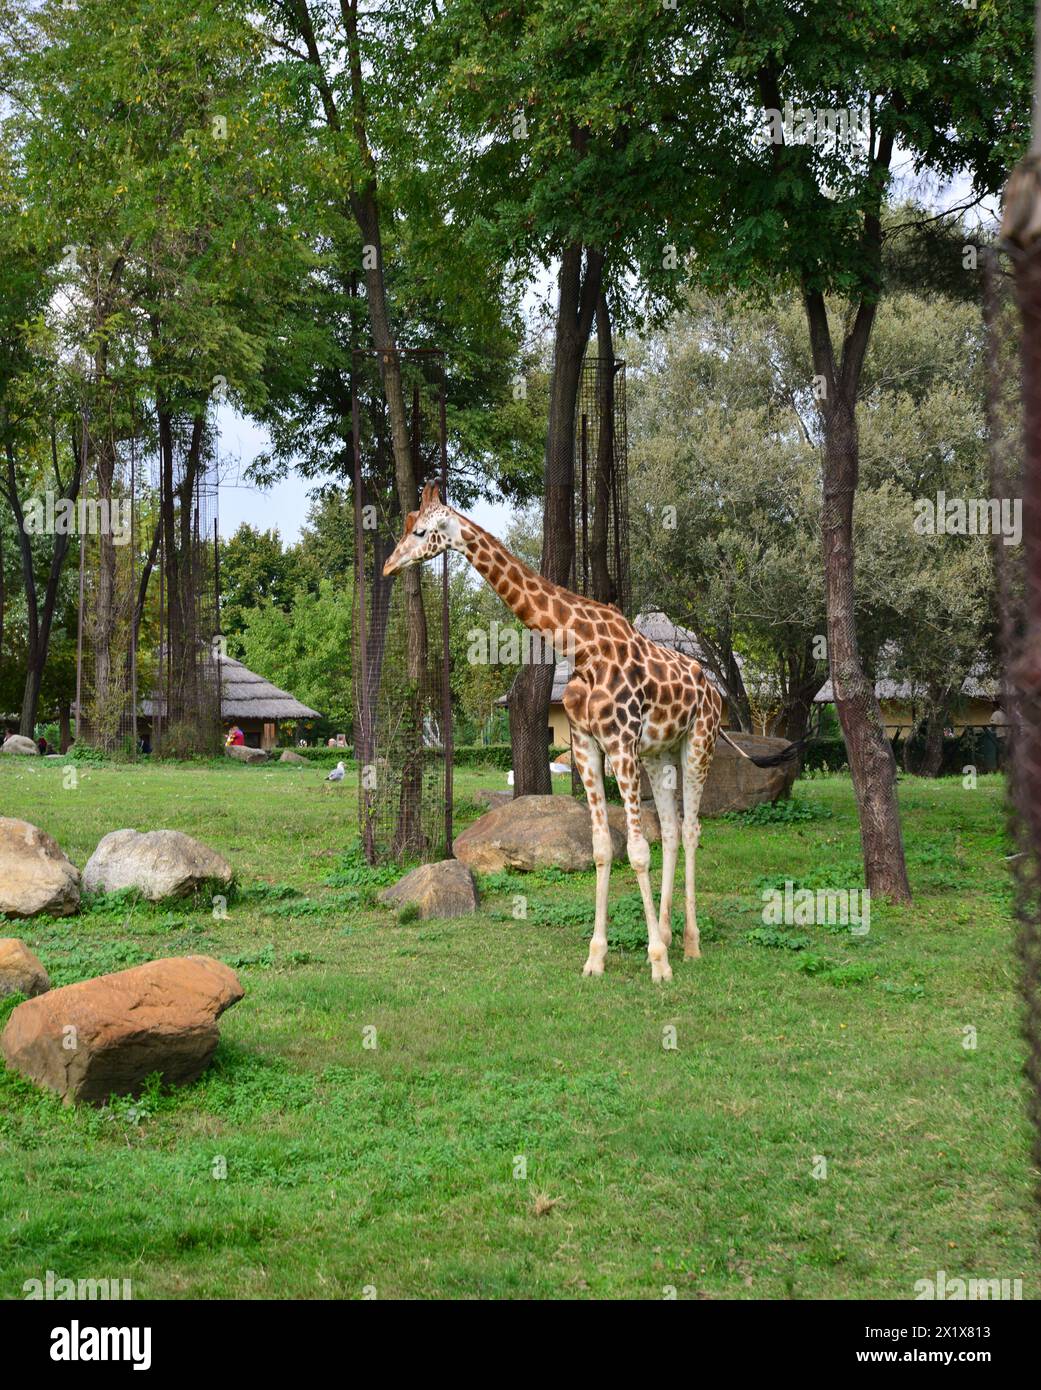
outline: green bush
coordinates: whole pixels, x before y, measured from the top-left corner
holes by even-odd
[[[510,744],[490,744],[486,745],[457,745],[454,750],[454,764],[458,767],[493,767],[504,771],[512,769],[513,763],[512,750]],[[563,747],[549,747],[549,761],[555,761],[568,750]]]

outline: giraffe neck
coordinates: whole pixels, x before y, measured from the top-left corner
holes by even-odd
[[[515,556],[496,538],[468,519],[461,518],[461,536],[458,548],[525,627],[551,637],[566,633],[569,656],[576,657],[583,643],[575,625],[585,627],[586,614],[579,611],[582,601],[578,596],[544,578]]]

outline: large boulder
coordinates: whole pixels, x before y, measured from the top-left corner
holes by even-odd
[[[150,1074],[158,1071],[169,1084],[183,1084],[195,1080],[209,1063],[220,1039],[216,1020],[244,995],[235,973],[221,962],[203,955],[159,960],[58,989],[22,1003],[13,1010],[0,1040],[0,1049],[9,1066],[34,1083],[60,1094],[68,1105],[76,1101],[102,1102],[112,1095],[135,1093]]]
[[[0,817],[0,916],[29,917],[42,913],[68,915],[78,911],[80,875],[52,837],[28,822],[16,818]]]
[[[453,849],[457,858],[478,873],[492,873],[507,869],[527,871],[551,867],[569,871],[585,870],[593,866],[592,828],[588,805],[569,796],[535,795],[519,797],[486,813],[464,830],[455,840]],[[625,836],[614,826],[610,826],[615,856],[625,852]]]
[[[0,938],[0,998],[17,992],[29,998],[48,992],[50,988],[50,980],[42,964],[32,951],[18,938]]]
[[[745,810],[764,802],[774,802],[789,793],[798,771],[797,758],[775,767],[761,769],[737,752],[722,738],[718,738],[702,799],[699,815],[706,817],[720,816],[728,812]],[[756,755],[775,755],[789,746],[789,741],[782,738],[731,733],[732,738],[748,753]]]
[[[34,740],[28,737],[20,735],[10,735],[3,743],[0,752],[6,754],[39,756],[39,750]]]
[[[278,760],[281,763],[285,763],[299,765],[308,765],[308,760],[293,750],[287,748],[281,754]]]
[[[268,754],[266,750],[245,745],[225,745],[225,754],[232,759],[249,764],[262,763],[268,761]]]
[[[421,918],[445,918],[458,917],[474,913],[478,905],[477,889],[471,869],[455,858],[434,863],[421,865],[407,874],[380,894],[380,902],[398,908],[412,903],[418,906]]]
[[[179,831],[157,830],[142,833],[132,829],[123,829],[109,833],[100,841],[83,870],[83,887],[88,892],[112,892],[134,887],[149,901],[186,896],[205,886],[216,883],[229,885],[234,871],[225,859],[202,843]]]
[[[659,843],[662,837],[659,817],[653,800],[644,800],[641,804],[641,817],[644,836],[652,844]],[[608,809],[608,820],[613,829],[617,829],[623,838],[627,839],[627,828],[625,810],[621,804],[609,804]]]

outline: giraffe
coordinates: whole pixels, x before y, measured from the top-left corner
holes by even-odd
[[[387,577],[451,549],[464,555],[526,627],[550,639],[558,651],[565,642],[574,667],[562,700],[572,728],[572,754],[584,785],[591,815],[596,884],[594,929],[583,975],[603,976],[607,951],[607,909],[612,850],[603,777],[606,754],[624,802],[628,859],[637,879],[646,919],[652,980],[659,983],[672,979],[669,957],[674,880],[681,834],[685,857],[685,897],[684,958],[701,956],[696,910],[695,859],[700,837],[699,808],[718,734],[759,767],[773,766],[795,755],[797,744],[765,757],[749,755],[721,729],[722,700],[697,660],[655,643],[634,629],[618,608],[573,593],[535,573],[486,530],[442,502],[436,483],[425,485],[418,510],[408,514],[402,538],[384,565]],[[640,791],[640,765],[646,768],[661,826],[664,870],[659,904],[655,910],[649,873],[650,847],[643,830]],[[682,832],[676,802],[677,788],[682,787]]]

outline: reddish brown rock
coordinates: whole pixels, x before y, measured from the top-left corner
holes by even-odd
[[[17,992],[30,998],[46,992],[51,988],[49,978],[42,964],[36,956],[19,938],[0,938],[0,998]]]
[[[159,960],[52,991],[16,1006],[0,1039],[0,1049],[9,1067],[39,1085],[59,1093],[68,1104],[78,1101],[102,1102],[112,1095],[135,1093],[150,1074],[159,1071],[167,1083],[182,1084],[195,1080],[208,1065],[220,1039],[216,1020],[244,994],[235,972],[219,961],[202,955]]]

